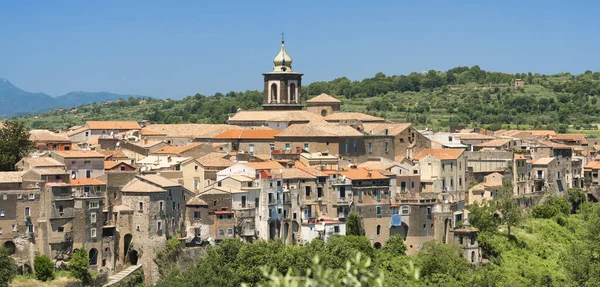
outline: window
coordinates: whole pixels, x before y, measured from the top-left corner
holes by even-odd
[[[25,213],[25,216],[28,217],[30,216],[30,207],[25,207],[25,211],[24,209]]]
[[[376,190],[376,195],[377,201],[381,201],[381,190]]]
[[[197,170],[198,172],[199,168],[196,164],[195,169],[196,172]]]
[[[91,238],[96,238],[97,234],[96,232],[96,228],[91,228],[90,232]]]
[[[400,187],[401,185],[401,192],[405,192],[406,190],[406,182],[404,181],[402,181]]]
[[[368,152],[371,153],[372,151],[372,145],[369,141],[368,146]]]
[[[359,190],[358,193],[358,202],[361,203],[362,203],[362,191]]]
[[[289,143],[286,143],[285,145],[285,149],[286,151],[290,151],[291,148]]]
[[[126,169],[124,165],[121,165],[120,168],[121,171],[125,171]]]
[[[0,236],[3,232],[2,227],[0,227]]]
[[[200,215],[201,216],[199,211],[195,211],[194,214],[194,219],[200,219]]]
[[[164,210],[164,202],[163,201],[159,201],[159,210],[162,211]]]
[[[308,143],[304,143],[304,150],[309,151],[309,144]]]
[[[317,187],[317,197],[319,198],[323,197],[323,191],[322,187]]]
[[[5,217],[5,210],[0,210],[0,217]]]
[[[172,197],[172,190],[170,189],[168,189],[168,196],[171,197]]]
[[[451,176],[450,181],[450,187],[453,187],[453,179]]]
[[[7,200],[7,193],[3,193],[3,200]]]
[[[91,201],[89,207],[89,209],[98,209],[99,207],[99,202],[97,201]]]
[[[406,206],[402,206],[400,209],[401,216],[402,215],[409,215],[410,211],[410,207],[405,205]]]
[[[445,170],[445,165],[443,162],[441,166],[443,171]]]
[[[75,165],[76,163],[76,161],[71,161],[71,164]]]
[[[321,205],[321,210],[323,215],[327,214],[327,206],[325,205]]]
[[[271,143],[272,144],[269,144],[270,149],[272,152],[275,148],[275,144]]]
[[[90,222],[92,223],[96,223],[96,217],[97,217],[95,212],[91,212],[93,213],[90,213]]]
[[[242,208],[246,208],[247,202],[247,197],[245,196],[241,196],[241,202]]]
[[[21,194],[17,194],[17,199],[22,199],[23,195]]]
[[[162,223],[163,222],[159,221],[157,223],[157,231],[161,231],[162,229]]]
[[[452,172],[453,168],[453,162],[451,162],[451,167],[450,169]]]
[[[143,202],[139,202],[138,205],[138,210],[139,212],[143,212],[144,203]]]
[[[357,145],[354,141],[353,146],[353,152],[356,153],[357,151]]]
[[[380,236],[381,232],[381,225],[377,225],[376,232],[377,232],[377,236]]]
[[[31,200],[35,200],[35,194],[32,193],[28,195],[28,199]]]
[[[16,224],[12,224],[11,226],[11,230],[12,232],[16,232],[17,231],[17,227]]]
[[[463,186],[462,185],[462,177],[459,177],[459,187]]]
[[[249,152],[252,153],[254,152],[254,146],[255,145],[251,144],[249,146]]]
[[[28,227],[28,232],[30,233],[34,233],[34,229],[35,229],[33,224],[29,224]]]
[[[91,161],[89,160],[84,160],[84,164],[91,164]]]
[[[305,192],[306,196],[307,197],[311,196],[311,188],[310,186],[306,186],[305,188]]]
[[[345,143],[345,153],[348,153],[349,151],[349,144],[347,143]]]
[[[340,229],[338,225],[337,225],[335,226],[334,227],[334,233],[339,233],[340,231]]]
[[[199,237],[201,235],[200,228],[194,228],[194,233],[196,237]]]
[[[427,213],[428,219],[431,219],[431,207],[427,207]]]
[[[72,179],[76,179],[77,178],[76,173],[76,171],[71,171],[71,177]]]
[[[414,186],[414,181],[411,181],[411,189],[414,189],[415,185]]]
[[[64,227],[62,226],[60,226],[57,228],[57,232],[61,232],[60,233],[64,232]]]
[[[227,233],[228,235],[232,235],[233,233],[233,231],[230,227],[228,230],[227,228]]]
[[[385,142],[384,145],[384,149],[386,153],[388,150],[388,142]]]
[[[219,235],[221,235],[221,236],[225,234],[224,231],[224,229],[219,229]]]
[[[381,206],[376,206],[376,212],[377,218],[380,218],[381,216]]]

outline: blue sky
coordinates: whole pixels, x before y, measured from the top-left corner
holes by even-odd
[[[271,71],[273,57],[278,53],[281,30],[285,31],[286,47],[293,60],[293,70],[305,73],[304,84],[345,76],[353,80],[371,77],[380,71],[390,75],[430,69],[444,70],[457,66],[478,64],[484,69],[493,71],[554,73],[565,71],[577,74],[589,69],[597,71],[600,65],[600,39],[598,35],[600,2],[592,1],[151,1],[0,1],[0,76],[8,79],[20,88],[33,92],[43,92],[56,96],[72,91],[108,91],[118,93],[177,98],[198,93],[206,94],[262,88],[262,72]]]

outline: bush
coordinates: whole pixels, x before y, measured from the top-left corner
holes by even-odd
[[[8,284],[15,276],[17,271],[17,267],[13,259],[9,256],[6,248],[0,246],[0,286],[8,286]]]
[[[390,253],[396,255],[405,255],[407,248],[403,239],[401,235],[395,235],[390,237],[386,243],[386,244],[382,249],[382,251]]]
[[[556,206],[546,205],[537,205],[536,207],[535,205],[532,211],[532,216],[535,218],[544,218],[549,219],[547,218],[552,218],[558,214],[559,212],[558,208]]]
[[[51,259],[44,255],[40,255],[42,256],[35,256],[34,260],[34,264],[35,274],[36,278],[41,281],[50,281],[54,279],[54,267],[52,262]]]
[[[89,258],[87,250],[83,246],[75,250],[71,259],[69,262],[69,269],[74,277],[82,281],[84,285],[88,284],[91,280],[91,276],[88,270],[89,264]]]

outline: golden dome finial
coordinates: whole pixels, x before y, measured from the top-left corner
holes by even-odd
[[[282,31],[282,36],[281,47],[279,52],[272,62],[274,62],[274,66],[273,71],[276,72],[291,72],[292,70],[292,59],[287,53],[285,49],[284,40],[284,34]]]

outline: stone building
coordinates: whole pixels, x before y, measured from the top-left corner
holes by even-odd
[[[302,110],[301,82],[303,74],[294,72],[292,70],[292,59],[288,54],[285,48],[284,42],[282,39],[280,51],[273,60],[274,66],[272,72],[263,73],[264,79],[264,99],[263,110]]]
[[[319,115],[325,117],[331,114],[341,111],[341,101],[329,95],[323,93],[310,99],[306,101],[307,111]]]
[[[413,158],[423,150],[431,147],[431,141],[414,128],[411,123],[364,123],[362,127],[364,133],[371,136],[376,135],[393,137],[393,147],[387,147],[394,151],[394,158],[398,161],[403,158]]]
[[[269,155],[275,147],[274,142],[274,137],[282,131],[280,130],[232,130],[215,136],[212,140],[212,142],[219,143],[228,143],[232,147],[232,151],[242,153],[246,153],[262,155]]]
[[[52,158],[63,164],[71,179],[84,178],[95,178],[104,174],[104,155],[94,151],[56,151],[51,153]]]
[[[30,135],[29,140],[33,142],[36,150],[40,151],[49,150],[71,150],[72,148],[71,140],[68,138],[66,134],[55,133],[47,130],[29,130]]]

